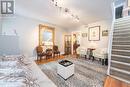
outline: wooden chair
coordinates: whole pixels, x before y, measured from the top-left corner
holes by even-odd
[[[58,46],[54,45],[53,48],[53,54],[55,58],[55,54],[59,55],[60,57],[60,52],[58,48]]]
[[[45,51],[44,53],[43,50],[42,46],[37,46],[36,49],[37,55],[37,59],[38,61],[40,57],[40,61],[44,55],[45,57],[46,55]]]
[[[52,53],[53,53],[52,49],[48,49],[50,48],[46,49],[46,59],[51,58],[52,58]]]

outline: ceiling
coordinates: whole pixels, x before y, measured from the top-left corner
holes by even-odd
[[[66,7],[70,9],[72,13],[79,16],[80,20],[79,22],[75,21],[74,21],[72,17],[70,17],[63,12],[61,11],[56,7],[54,5],[51,0],[15,0],[16,5],[15,3],[16,14],[20,14],[21,15],[31,17],[40,20],[44,21],[60,26],[67,28],[73,28],[90,23],[101,20],[108,19],[112,18],[111,5],[112,0],[58,0],[60,4],[59,5],[63,7]]]

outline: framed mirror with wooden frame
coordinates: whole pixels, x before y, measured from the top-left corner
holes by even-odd
[[[56,28],[45,25],[39,24],[39,46],[53,46],[54,45],[55,33],[55,29]]]

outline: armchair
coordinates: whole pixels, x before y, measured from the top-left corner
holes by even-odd
[[[77,57],[85,56],[85,60],[87,56],[87,50],[86,49],[82,47],[78,47],[76,51],[77,51]]]
[[[108,48],[97,48],[97,49],[93,51],[93,54],[95,58],[99,58],[102,62],[102,65],[104,65],[107,60],[107,54],[108,56],[107,49]],[[106,65],[107,65],[107,64],[106,63]]]
[[[50,48],[46,49],[46,59],[47,59],[52,57],[52,52],[53,54],[52,49],[48,49]]]
[[[43,52],[43,50],[42,46],[37,46],[36,49],[37,55],[37,59],[38,61],[40,56],[40,61],[42,57],[47,55],[45,54],[47,53]]]
[[[53,54],[55,58],[55,54],[59,55],[60,57],[60,52],[58,48],[58,46],[54,45],[53,48]]]

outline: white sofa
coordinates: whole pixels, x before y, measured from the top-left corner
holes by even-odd
[[[76,51],[78,52],[76,53],[80,56],[77,57],[85,56],[86,59],[87,55],[87,49],[84,48],[86,47],[78,47]]]
[[[96,48],[93,52],[93,56],[96,58],[100,59],[102,61],[102,65],[104,65],[105,62],[108,57],[108,53],[107,48]]]

